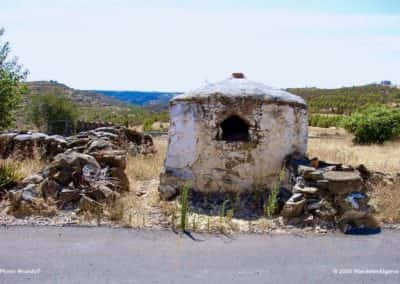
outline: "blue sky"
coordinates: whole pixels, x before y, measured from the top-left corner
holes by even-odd
[[[225,79],[230,73],[240,71],[245,73],[247,77],[277,87],[309,86],[330,87],[357,85],[388,79],[400,84],[400,0],[328,0],[238,1],[234,0],[170,1],[143,1],[35,0],[0,0],[0,25],[6,29],[6,39],[12,43],[13,52],[30,71],[29,80],[56,80],[81,89],[189,90],[207,82]]]

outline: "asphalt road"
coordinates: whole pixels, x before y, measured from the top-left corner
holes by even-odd
[[[379,235],[361,236],[350,236],[334,234],[322,236],[269,235],[237,235],[231,239],[224,236],[210,235],[194,235],[199,240],[195,241],[185,236],[180,236],[168,231],[140,231],[124,229],[96,228],[16,227],[0,227],[0,283],[186,283],[370,283],[400,283],[400,231],[385,231]]]

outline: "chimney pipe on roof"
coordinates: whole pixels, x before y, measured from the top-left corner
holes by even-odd
[[[244,79],[245,78],[244,74],[239,72],[234,72],[236,73],[232,73],[232,77],[236,79]]]

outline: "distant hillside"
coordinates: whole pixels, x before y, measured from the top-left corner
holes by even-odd
[[[168,103],[171,98],[181,93],[178,92],[167,92],[125,91],[93,90],[77,90],[55,81],[38,81],[26,83],[28,89],[28,93],[25,97],[25,104],[29,103],[29,97],[36,94],[50,93],[57,94],[62,94],[72,99],[79,107],[90,108],[96,107],[107,108],[111,107],[124,108],[130,105],[135,105],[152,112],[159,112],[167,110]],[[288,91],[304,98],[307,102],[310,113],[349,114],[355,110],[366,105],[377,104],[384,104],[394,106],[400,106],[400,89],[392,86],[388,86],[380,84],[372,84],[363,86],[347,87],[332,89],[306,88],[289,88]]]
[[[307,102],[310,113],[321,113],[344,114],[348,114],[361,107],[374,104],[382,104],[394,106],[400,106],[400,89],[390,86],[386,86],[378,84],[370,84],[370,85],[350,87],[346,87],[334,89],[304,88],[290,88],[286,90],[292,93],[296,94],[304,98]]]
[[[176,92],[161,92],[129,91],[115,91],[95,90],[94,92],[109,96],[113,98],[117,99],[126,103],[144,106],[152,108],[161,107],[166,107],[170,99],[175,96],[182,93]]]
[[[26,96],[24,98],[24,102],[28,104],[30,96],[34,96],[36,94],[56,94],[63,95],[69,98],[76,104],[81,107],[105,107],[116,106],[121,107],[125,105],[124,103],[118,100],[108,96],[94,92],[94,91],[77,90],[69,87],[56,81],[34,81],[25,83],[28,89]]]

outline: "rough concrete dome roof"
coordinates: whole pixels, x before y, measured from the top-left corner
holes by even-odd
[[[207,99],[210,97],[217,97],[219,96],[233,98],[239,98],[260,99],[271,102],[275,102],[302,105],[306,106],[305,101],[300,97],[283,90],[270,87],[264,84],[246,79],[242,73],[233,73],[231,77],[220,82],[206,85],[202,87],[177,96],[172,99],[171,103],[182,101],[187,101]]]

